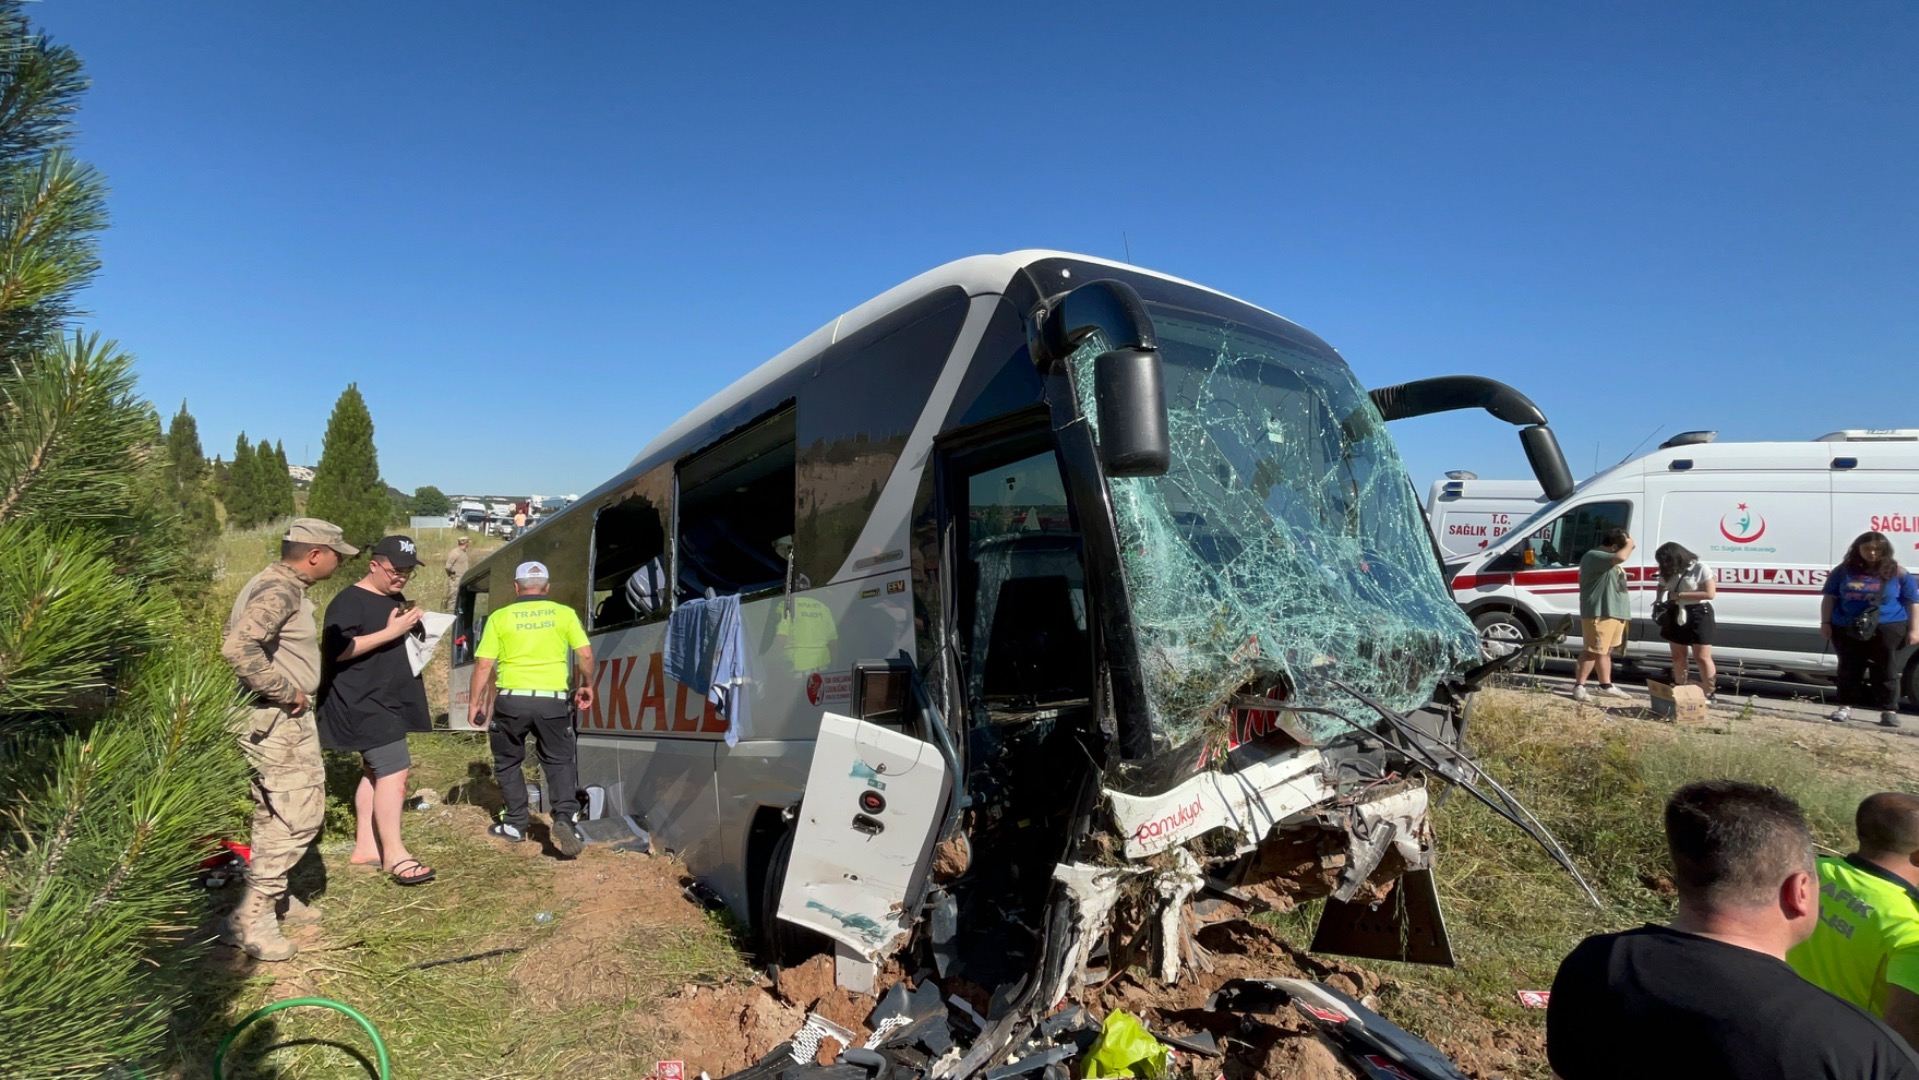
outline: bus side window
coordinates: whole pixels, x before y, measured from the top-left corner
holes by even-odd
[[[600,510],[594,522],[592,564],[593,580],[589,624],[594,630],[664,618],[671,604],[668,573],[667,527],[670,519],[667,498],[672,483],[671,467],[663,467],[639,479],[624,497]]]
[[[789,406],[680,465],[678,486],[677,591],[681,600],[713,595],[753,594],[783,589],[787,575],[786,547],[795,530],[796,467],[796,412]]]
[[[488,578],[482,577],[463,585],[456,604],[453,664],[457,666],[472,662],[482,634],[489,609]]]

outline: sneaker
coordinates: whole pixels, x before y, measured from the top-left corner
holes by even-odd
[[[1609,697],[1625,699],[1630,697],[1629,694],[1615,685],[1609,684],[1603,684],[1600,689],[1601,694]]]
[[[522,842],[527,838],[523,829],[510,824],[502,822],[493,825],[487,830],[488,834],[515,843]]]
[[[1849,707],[1845,706],[1841,706],[1828,715],[1827,719],[1835,723],[1843,723],[1851,720],[1851,715]]]
[[[1592,696],[1587,687],[1583,684],[1577,684],[1572,691],[1572,699],[1577,702],[1591,702]]]
[[[585,844],[584,839],[576,824],[569,816],[555,815],[552,819],[551,834],[555,846],[564,858],[576,858],[583,850]]]
[[[1881,726],[1892,728],[1898,728],[1902,726],[1900,719],[1897,713],[1893,711],[1881,711],[1879,722]]]

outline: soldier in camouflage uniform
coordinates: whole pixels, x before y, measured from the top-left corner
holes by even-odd
[[[446,556],[445,569],[447,577],[445,611],[455,612],[460,580],[470,567],[469,539],[463,536],[458,539],[455,548]]]
[[[318,835],[324,817],[324,771],[312,705],[320,680],[320,640],[307,587],[332,575],[343,559],[359,551],[345,542],[340,527],[314,518],[293,520],[281,544],[281,559],[255,575],[240,591],[225,629],[222,653],[253,701],[236,719],[241,748],[254,769],[251,853],[245,892],[221,931],[221,940],[258,959],[276,961],[291,958],[297,949],[280,931],[280,909],[285,906],[289,923],[316,922],[319,914],[287,894],[287,875]]]

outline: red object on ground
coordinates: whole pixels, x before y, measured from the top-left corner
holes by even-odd
[[[1545,1009],[1548,1005],[1551,991],[1518,991],[1517,996],[1522,1007],[1530,1009]]]
[[[224,864],[233,858],[237,858],[243,863],[251,863],[250,847],[233,841],[222,839],[217,841],[222,851],[209,856],[198,865],[202,869],[214,869]]]

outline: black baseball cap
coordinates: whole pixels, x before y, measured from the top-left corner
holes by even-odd
[[[384,537],[375,544],[372,550],[372,555],[383,557],[396,569],[406,569],[420,565],[415,543],[410,537],[394,535]]]

